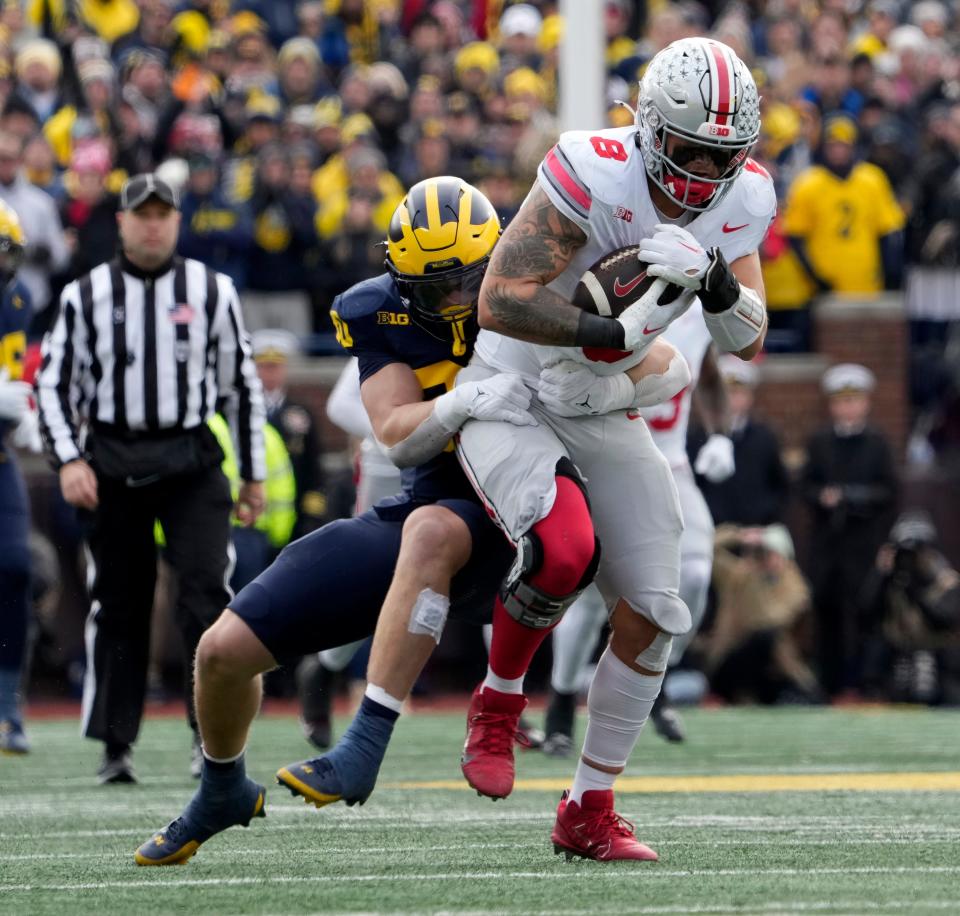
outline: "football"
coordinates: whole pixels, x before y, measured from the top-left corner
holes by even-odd
[[[617,317],[648,290],[657,278],[646,275],[646,265],[638,259],[639,246],[633,245],[618,249],[599,259],[582,275],[573,295],[573,304],[586,311],[606,317]],[[670,284],[661,297],[660,304],[673,302],[682,291],[681,287]]]

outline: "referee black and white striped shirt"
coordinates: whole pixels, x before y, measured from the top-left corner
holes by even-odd
[[[195,260],[175,257],[156,271],[144,271],[122,256],[98,266],[63,290],[57,321],[42,343],[42,364],[36,383],[41,431],[56,468],[83,455],[80,431],[84,421],[123,433],[148,435],[197,427],[212,417],[220,397],[227,397],[231,424],[237,439],[241,477],[245,480],[265,480],[264,411],[262,394],[243,324],[239,299],[231,279]]]

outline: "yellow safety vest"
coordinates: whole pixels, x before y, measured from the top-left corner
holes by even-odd
[[[280,549],[289,542],[296,520],[296,483],[288,452],[280,434],[271,424],[265,423],[264,428],[267,476],[264,483],[265,495],[265,509],[253,527],[265,533],[271,546]],[[240,474],[233,442],[227,422],[221,414],[215,414],[208,423],[224,454],[221,469],[229,482],[233,501],[237,499],[240,486]],[[165,547],[165,536],[159,521],[155,525],[156,544]],[[240,522],[234,519],[233,524],[239,526]]]

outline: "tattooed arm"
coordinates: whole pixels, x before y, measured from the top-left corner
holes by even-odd
[[[513,337],[537,343],[564,346],[599,346],[622,347],[623,330],[617,321],[585,313],[545,286],[566,268],[576,253],[587,242],[584,232],[552,204],[543,190],[535,184],[517,215],[505,231],[495,248],[481,288],[479,300],[479,320],[482,327]]]

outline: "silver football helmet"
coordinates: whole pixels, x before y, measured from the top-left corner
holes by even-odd
[[[711,39],[697,37],[678,40],[659,52],[650,62],[641,81],[636,115],[637,137],[648,175],[663,190],[688,210],[706,211],[718,203],[741,171],[760,131],[759,96],[755,82],[747,67],[727,45]],[[704,149],[720,170],[718,178],[707,178],[686,170],[683,166],[704,153]],[[668,138],[672,136],[681,139],[685,144],[670,157],[667,153]]]

